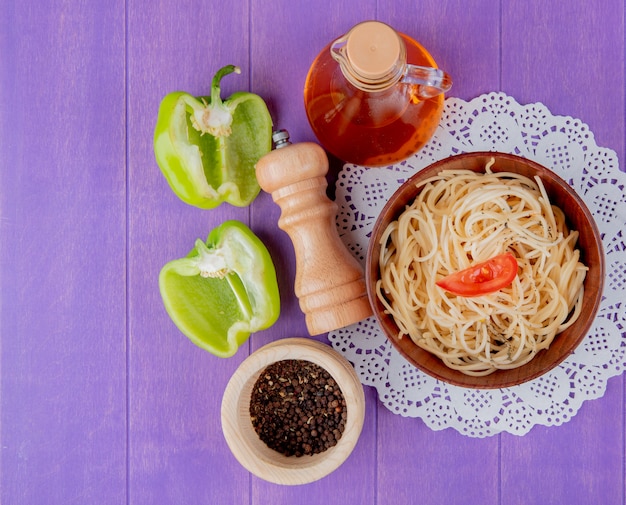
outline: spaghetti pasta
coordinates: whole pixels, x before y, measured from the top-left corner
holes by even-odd
[[[516,173],[491,171],[491,162],[482,174],[467,170],[446,170],[420,184],[421,192],[395,221],[391,222],[382,235],[379,261],[380,277],[376,285],[377,296],[398,327],[398,338],[409,336],[415,344],[439,357],[448,366],[468,375],[487,375],[499,369],[515,368],[527,363],[542,349],[548,348],[555,336],[573,323],[581,312],[587,268],[581,261],[577,246],[578,232],[567,228],[563,211],[551,203],[540,178],[531,179]],[[511,285],[489,294],[471,297],[455,296],[435,284],[437,280],[508,251],[518,260],[518,274]]]

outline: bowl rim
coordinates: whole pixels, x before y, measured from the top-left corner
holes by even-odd
[[[362,384],[350,362],[330,346],[313,339],[293,337],[281,339],[267,344],[251,354],[240,365],[230,379],[224,392],[221,407],[221,420],[223,434],[232,453],[242,466],[258,477],[273,483],[287,485],[306,484],[320,479],[337,469],[349,456],[357,443],[363,426],[365,413],[365,398]],[[347,417],[343,433],[336,445],[318,454],[288,457],[270,448],[258,437],[250,418],[249,407],[252,388],[263,370],[269,365],[278,361],[293,359],[305,360],[316,364],[327,370],[339,386],[346,402]]]
[[[537,378],[544,375],[564,361],[584,339],[596,318],[602,297],[605,280],[605,255],[600,233],[592,214],[582,199],[568,183],[552,170],[532,160],[514,154],[486,151],[480,151],[453,155],[435,162],[416,172],[402,183],[388,200],[377,217],[371,233],[366,256],[365,276],[368,296],[378,325],[396,350],[411,364],[431,377],[459,387],[474,389],[499,389],[518,385]],[[509,164],[520,163],[538,174],[546,187],[552,203],[556,195],[550,194],[554,185],[561,187],[570,199],[576,202],[583,219],[587,224],[593,240],[586,248],[598,262],[593,266],[598,287],[592,300],[585,300],[584,308],[587,319],[572,325],[580,330],[576,339],[568,339],[556,349],[564,349],[558,358],[550,360],[543,368],[530,367],[532,363],[544,363],[537,358],[546,354],[547,350],[540,351],[530,362],[515,369],[496,371],[489,375],[480,377],[470,376],[448,367],[438,358],[429,352],[420,348],[407,337],[401,343],[395,332],[397,327],[390,316],[386,314],[382,303],[378,300],[375,290],[375,278],[379,277],[378,260],[380,245],[377,240],[388,223],[397,218],[406,205],[399,201],[404,192],[409,195],[403,201],[412,201],[421,190],[415,188],[415,183],[447,169],[451,163],[463,163],[471,160],[476,163],[480,161],[483,167],[492,157],[497,161],[491,169],[495,172],[510,171]],[[557,337],[569,334],[567,329],[556,337],[550,348],[554,348]],[[507,168],[498,167],[498,163],[506,162]],[[464,167],[480,173],[480,168]],[[587,274],[585,281],[585,287],[591,282]],[[570,220],[566,211],[566,220]]]

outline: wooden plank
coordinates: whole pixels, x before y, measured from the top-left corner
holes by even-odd
[[[380,403],[374,390],[366,387],[367,411],[362,437],[350,458],[333,474],[308,486],[288,487],[270,485],[248,474],[232,456],[221,434],[219,415],[222,391],[238,364],[253,350],[280,337],[306,336],[304,319],[293,294],[294,260],[290,239],[277,227],[279,208],[263,193],[249,209],[225,206],[206,212],[183,204],[172,193],[153,160],[152,135],[159,102],[167,92],[179,89],[205,95],[214,71],[228,62],[241,65],[243,75],[226,77],[222,94],[247,88],[267,99],[277,127],[288,128],[295,142],[315,140],[304,113],[302,90],[309,65],[322,47],[360,21],[377,18],[420,40],[455,81],[451,94],[467,100],[487,91],[502,90],[523,103],[542,101],[553,113],[573,116],[590,125],[598,144],[616,150],[624,170],[624,4],[613,0],[593,6],[587,1],[529,2],[438,0],[369,0],[365,3],[231,2],[36,2],[6,2],[0,6],[0,373],[0,503],[234,503],[326,503],[621,503],[624,496],[624,377],[612,378],[603,399],[586,403],[574,419],[560,427],[536,427],[527,435],[471,439],[451,430],[432,432],[423,422],[393,414]],[[211,228],[232,217],[248,223],[269,248],[277,266],[283,306],[278,325],[256,335],[231,359],[219,359],[197,348],[176,329],[162,307],[156,280],[163,263],[186,254],[196,238],[204,238]],[[342,162],[331,159],[331,185]]]
[[[291,4],[286,8],[281,1],[252,2],[251,61],[254,91],[264,97],[268,103],[277,128],[284,128],[289,131],[293,142],[316,141],[306,118],[303,99],[303,90],[308,69],[319,52],[330,42],[344,33],[363,18],[374,15],[374,2],[361,3],[358,9],[328,1],[316,3],[314,8],[307,4]],[[363,483],[375,481],[374,469],[376,428],[375,423],[376,400],[372,390],[366,390],[366,420],[360,440],[352,454],[335,472],[319,481],[303,486],[279,488],[256,478],[252,479],[252,503],[290,504],[347,503],[374,503],[374,487]],[[308,336],[303,316],[294,294],[295,262],[293,246],[287,234],[278,228],[280,209],[268,195],[263,195],[255,202],[252,212],[252,226],[267,243],[277,267],[283,304],[279,321],[273,330],[253,336],[252,343],[254,349],[272,340],[293,336]],[[336,160],[331,159],[329,182],[340,167]],[[316,338],[325,341],[324,335]]]
[[[343,34],[362,19],[374,16],[374,2],[360,5],[358,11],[347,5],[338,5],[329,1],[317,4],[314,10],[307,5],[291,4],[291,8],[285,8],[282,2],[275,0],[271,2],[253,2],[251,16],[251,67],[253,91],[263,97],[267,103],[273,118],[275,129],[288,129],[292,142],[317,142],[309,125],[304,108],[303,90],[307,73],[313,61],[326,45]],[[251,208],[253,228],[266,243],[276,264],[282,303],[279,327],[285,336],[307,336],[304,317],[294,293],[295,271],[295,257],[293,245],[286,233],[279,228],[280,207],[272,201],[271,196],[262,192]],[[276,331],[267,331],[253,337],[253,345],[255,349],[276,338]],[[331,157],[328,177],[330,194],[333,190],[333,180],[343,164]]]
[[[152,141],[159,103],[168,92],[182,90],[197,95],[209,94],[213,74],[226,63],[239,65],[243,73],[224,77],[221,96],[225,97],[237,90],[247,90],[250,84],[249,45],[249,15],[247,2],[231,2],[184,8],[175,0],[150,5],[149,17],[143,2],[130,2],[128,15],[129,247],[129,305],[130,325],[129,348],[129,497],[132,504],[205,503],[248,503],[249,475],[232,456],[222,435],[220,417],[222,394],[228,380],[247,352],[247,345],[232,359],[218,358],[192,344],[174,325],[164,310],[157,284],[159,271],[166,262],[186,255],[197,238],[205,239],[211,229],[229,218],[249,223],[249,208],[236,208],[226,204],[212,210],[202,210],[183,203],[171,191],[154,160]]]
[[[2,342],[1,425],[2,462],[0,503],[58,504],[99,502],[122,503],[126,498],[126,404],[125,191],[124,30],[123,3],[114,1],[91,6],[54,2],[41,6],[20,2],[3,2],[0,18],[0,166],[0,276],[2,287],[0,314]]]
[[[416,502],[427,504],[498,503],[499,446],[497,437],[478,440],[466,437],[451,429],[435,433],[420,420],[403,418],[388,411],[381,405],[378,410],[377,503],[381,505]],[[491,1],[473,2],[471,7],[464,1],[432,1],[427,2],[393,1],[380,3],[377,16],[422,43],[433,56],[438,65],[452,76],[454,83],[450,95],[468,100],[484,92],[497,89],[499,73],[499,13],[498,2]]]
[[[500,2],[496,0],[484,0],[474,1],[470,4],[458,0],[432,1],[416,3],[405,0],[396,2],[389,0],[380,4],[378,10],[378,18],[417,40],[429,51],[439,66],[451,75],[454,84],[448,95],[469,100],[483,93],[498,90],[500,74],[499,52]]]
[[[588,124],[599,145],[616,150],[623,166],[624,160],[624,5],[620,0],[603,3],[601,9],[583,0],[551,3],[534,1],[503,4],[502,47],[502,89],[523,103],[542,101],[554,114],[572,116]],[[508,503],[621,503],[624,496],[624,379],[620,378],[611,379],[604,398],[585,404],[571,421],[560,427],[536,427],[523,438],[502,436],[502,501]]]
[[[502,436],[502,465],[501,482],[503,503],[520,504],[541,503],[620,503],[623,498],[623,468],[624,446],[623,415],[623,378],[616,378],[609,381],[606,395],[601,399],[586,403],[572,420],[561,426],[544,427],[536,426],[525,437]]]
[[[555,115],[573,116],[588,124],[599,146],[612,148],[617,152],[623,171],[625,166],[624,149],[624,32],[623,22],[624,4],[621,0],[611,0],[602,4],[601,8],[583,0],[569,2],[552,2],[548,4],[532,1],[520,5],[503,2],[502,51],[502,91],[511,94],[521,103],[543,102]]]

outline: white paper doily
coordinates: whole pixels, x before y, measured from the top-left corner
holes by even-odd
[[[435,161],[463,152],[494,151],[516,154],[533,160],[553,170],[571,185],[583,199],[592,213],[603,237],[607,271],[604,296],[599,313],[588,335],[574,353],[560,365],[544,376],[519,386],[493,390],[474,390],[448,385],[421,372],[406,361],[386,339],[373,317],[328,334],[332,346],[354,364],[363,384],[375,387],[382,403],[392,412],[409,417],[420,417],[431,429],[438,430],[451,427],[470,437],[487,437],[504,431],[523,436],[535,425],[559,425],[573,418],[584,401],[601,397],[605,392],[607,380],[626,371],[626,227],[626,173],[620,172],[616,153],[609,149],[598,147],[587,125],[571,117],[553,116],[543,104],[521,105],[504,93],[488,93],[467,102],[454,98],[446,99],[443,117],[433,138],[420,152],[404,162],[385,168],[366,168],[349,164],[344,166],[336,182],[336,201],[339,207],[337,223],[342,240],[363,265],[373,224],[389,197],[411,175]]]

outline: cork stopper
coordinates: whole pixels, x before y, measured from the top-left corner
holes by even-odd
[[[366,21],[355,26],[348,35],[346,46],[347,57],[351,64],[352,68],[360,77],[370,80],[375,80],[383,78],[393,72],[397,65],[402,53],[402,42],[398,34],[389,26],[379,21]]]

